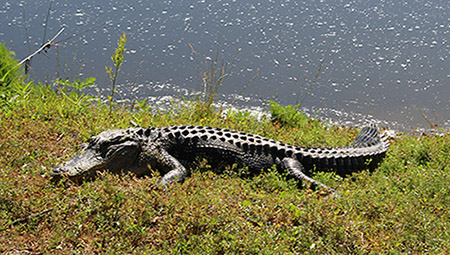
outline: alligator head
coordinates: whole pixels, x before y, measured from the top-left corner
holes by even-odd
[[[91,138],[88,143],[82,151],[74,157],[61,165],[52,169],[52,177],[57,180],[64,176],[66,176],[73,180],[77,180],[81,178],[87,178],[95,176],[98,171],[108,170],[112,172],[127,172],[131,169],[135,168],[138,164],[138,160],[141,150],[141,142],[132,130],[128,129],[117,129],[105,131]]]

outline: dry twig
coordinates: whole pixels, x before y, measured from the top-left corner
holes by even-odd
[[[44,215],[52,211],[53,209],[54,208],[50,208],[38,213],[29,215],[29,216],[22,218],[16,220],[11,223],[10,226],[19,224],[20,223],[25,222],[31,219],[36,218],[42,217]]]
[[[65,27],[62,27],[56,35],[50,40],[47,43],[43,44],[40,48],[30,55],[19,62],[19,64],[24,64],[22,63],[28,62],[32,59],[31,58],[43,51],[46,50],[51,47],[52,44],[55,39],[64,31]]]

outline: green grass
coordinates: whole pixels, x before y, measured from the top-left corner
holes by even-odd
[[[444,254],[450,252],[450,189],[450,139],[449,135],[415,137],[405,136],[395,139],[385,159],[374,172],[360,172],[346,178],[338,178],[332,174],[316,173],[315,178],[339,191],[340,197],[324,199],[322,195],[307,189],[297,190],[295,182],[286,180],[284,175],[270,169],[258,176],[242,178],[237,168],[220,175],[210,172],[207,166],[197,170],[182,184],[174,184],[165,190],[155,187],[159,174],[144,178],[106,174],[95,180],[79,184],[53,184],[48,177],[48,172],[55,165],[74,155],[79,150],[78,145],[86,141],[89,137],[107,129],[128,127],[132,121],[144,126],[162,126],[179,124],[210,125],[250,132],[297,145],[332,146],[349,144],[359,130],[325,126],[319,122],[309,119],[289,107],[284,108],[273,103],[272,111],[277,118],[258,120],[244,112],[224,114],[198,101],[191,102],[187,107],[174,106],[174,110],[165,112],[146,107],[143,102],[133,111],[116,105],[112,112],[96,98],[88,98],[64,88],[55,91],[45,85],[18,85],[14,99],[0,111],[0,253],[24,253],[65,254],[73,253],[152,254],[182,253],[203,254],[257,254],[314,253],[318,254],[381,253],[421,253]],[[35,217],[28,216],[45,212]]]
[[[22,75],[23,69],[18,63],[17,59],[14,59],[15,53],[10,51],[5,47],[4,43],[0,43],[0,108],[8,107],[12,96],[15,94],[14,88],[19,84],[23,83],[24,80]]]

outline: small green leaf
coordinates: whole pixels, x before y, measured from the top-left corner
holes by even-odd
[[[245,200],[241,202],[241,205],[247,207],[248,205],[249,207],[251,203],[249,202],[251,201]]]

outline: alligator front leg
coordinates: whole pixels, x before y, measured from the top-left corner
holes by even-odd
[[[337,192],[333,189],[315,180],[308,176],[304,173],[304,168],[302,164],[299,161],[292,158],[284,158],[282,161],[282,167],[288,170],[289,172],[289,176],[297,180],[310,182],[309,183],[311,184],[311,188],[314,189],[317,187],[320,187],[326,190],[331,193],[332,193],[332,196],[336,196]]]
[[[169,167],[170,171],[163,175],[159,182],[159,185],[165,185],[172,182],[176,181],[177,182],[183,182],[188,175],[188,172],[186,168],[174,157],[167,152],[167,151],[164,150],[160,152],[165,164]]]
[[[172,182],[183,182],[188,175],[188,170],[174,157],[168,153],[165,149],[159,148],[156,146],[150,146],[146,148],[145,147],[143,155],[142,162],[147,165],[149,164],[152,168],[159,171],[163,175],[159,181],[158,185],[165,185]]]

